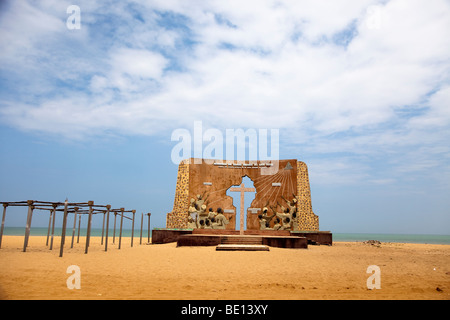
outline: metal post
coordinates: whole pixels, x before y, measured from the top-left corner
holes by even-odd
[[[78,209],[78,207],[74,207],[74,219],[73,228],[71,244],[71,248],[73,248],[75,234],[76,226],[76,220],[79,207]]]
[[[141,220],[140,231],[140,245],[142,245],[142,238],[143,222],[143,218],[144,214],[142,212],[141,216]]]
[[[28,212],[26,224],[24,241],[23,252],[26,252],[26,249],[28,245],[28,241],[30,232],[32,217],[33,210],[34,208],[32,199],[27,201],[28,207]]]
[[[77,243],[79,243],[80,234],[81,224],[81,217],[82,215],[80,214],[78,222],[78,226],[77,237]]]
[[[106,213],[107,217],[106,228],[106,232],[105,247],[105,251],[107,251],[108,241],[109,224],[109,218],[110,210],[111,206],[109,205],[107,205],[107,209]]]
[[[131,247],[133,247],[134,231],[134,230],[135,214],[136,210],[132,210],[133,217],[132,220],[132,227],[131,242]]]
[[[150,219],[151,213],[146,214],[148,215],[148,243],[150,243]]]
[[[121,245],[122,231],[123,222],[124,214],[124,208],[119,209],[121,210],[121,216],[120,227],[119,240],[119,244],[118,249],[121,249]]]
[[[0,232],[0,248],[1,248],[3,232],[4,232],[4,228],[6,212],[6,208],[8,207],[8,204],[6,203],[3,204],[3,209],[2,222]]]
[[[117,212],[114,212],[114,221],[113,236],[113,244],[115,244],[115,236],[116,224],[116,220]]]
[[[105,222],[105,218],[106,212],[103,212],[103,218],[102,229],[101,244],[102,245],[103,245],[104,233]]]
[[[90,239],[91,226],[93,209],[92,207],[94,203],[93,201],[88,201],[89,209],[89,214],[87,232],[86,239],[85,254],[89,253],[88,252],[88,250]]]
[[[63,222],[61,239],[60,252],[59,258],[63,256],[64,245],[65,243],[65,237],[67,220],[68,212],[68,201],[67,199],[65,200],[64,211]]]
[[[47,233],[46,246],[48,246],[49,242],[50,231],[51,229],[52,214],[53,214],[52,210],[49,210],[49,218],[48,229]]]
[[[56,214],[56,209],[57,205],[55,204],[53,204],[52,223],[52,229],[51,233],[50,248],[48,249],[52,250],[53,246],[54,236],[55,220]]]

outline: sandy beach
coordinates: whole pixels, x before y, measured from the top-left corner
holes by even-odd
[[[45,246],[46,237],[30,236],[28,251],[23,253],[23,236],[4,236],[0,253],[0,299],[194,299],[280,300],[293,299],[429,299],[450,300],[450,245],[383,243],[379,247],[357,242],[335,242],[333,246],[311,246],[307,249],[292,249],[270,248],[270,252],[217,252],[214,247],[176,247],[175,243],[159,245],[139,245],[139,239],[134,238],[134,247],[130,247],[130,238],[122,238],[122,248],[118,250],[118,238],[113,245],[110,239],[108,252],[100,245],[100,237],[92,237],[88,255],[84,253],[84,239],[71,249],[69,239],[62,258],[58,257],[60,238],[56,237],[53,252]],[[381,289],[368,290],[367,279],[371,274],[366,273],[368,265],[377,265],[380,269]],[[71,275],[65,271],[73,264],[80,268],[81,289],[68,289],[66,282]]]

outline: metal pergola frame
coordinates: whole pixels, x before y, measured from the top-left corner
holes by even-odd
[[[90,243],[92,215],[96,214],[103,213],[103,219],[101,245],[103,244],[105,225],[105,216],[106,218],[105,252],[108,248],[109,214],[113,212],[115,217],[114,224],[113,244],[115,241],[116,218],[119,213],[121,218],[120,222],[119,243],[118,249],[121,249],[122,230],[124,218],[132,221],[131,247],[133,247],[134,228],[135,216],[136,210],[125,210],[125,208],[120,208],[112,209],[110,205],[94,204],[94,201],[82,202],[75,202],[71,203],[67,200],[64,202],[53,202],[33,200],[26,201],[4,202],[0,202],[3,206],[2,222],[0,232],[0,249],[2,241],[7,207],[12,206],[28,207],[28,211],[25,229],[23,251],[26,252],[30,233],[32,218],[34,210],[46,210],[50,212],[47,236],[46,246],[48,246],[50,238],[50,250],[53,250],[53,242],[56,212],[63,212],[63,219],[60,250],[60,257],[63,256],[66,233],[68,215],[73,212],[74,216],[71,247],[73,248],[76,226],[76,219],[79,214],[77,243],[79,242],[81,221],[81,215],[88,215],[87,230],[85,248],[85,252],[87,255]],[[150,241],[150,219],[151,213],[145,213],[148,217],[148,241]],[[144,214],[142,213],[141,219],[140,244],[142,244],[142,231]],[[132,217],[127,216],[126,213],[132,213]]]

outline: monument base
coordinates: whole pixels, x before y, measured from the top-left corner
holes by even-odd
[[[305,237],[308,239],[308,244],[319,245],[332,245],[332,233],[329,231],[290,231],[290,235],[292,236],[296,236]]]
[[[180,236],[177,242],[177,246],[207,246],[230,245],[235,245],[262,246],[297,249],[307,249],[307,240],[305,237],[293,236],[278,236],[256,235],[247,235],[239,236],[241,235],[213,234],[185,234]]]
[[[186,234],[192,234],[193,229],[170,229],[160,228],[156,228],[152,230],[152,244],[161,244],[166,243],[177,242],[180,236]]]
[[[229,244],[220,244],[216,247],[216,251],[270,251],[269,247],[266,245],[245,245],[235,244],[237,245]]]
[[[172,229],[156,228],[152,230],[152,244],[159,244],[175,242],[180,246],[216,246],[221,243],[223,239],[235,237],[239,237],[244,240],[249,241],[250,238],[255,237],[262,240],[262,244],[266,244],[273,247],[290,248],[306,248],[307,244],[316,245],[332,245],[332,233],[328,231],[308,231],[270,230],[244,230],[244,236],[239,236],[239,230],[207,229]],[[297,241],[293,238],[300,238],[304,239],[305,244],[302,244],[303,241]]]

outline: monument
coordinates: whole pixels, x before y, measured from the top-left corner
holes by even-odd
[[[319,218],[312,210],[310,187],[306,163],[293,159],[288,159],[273,161],[232,161],[190,158],[179,163],[173,210],[166,215],[166,229],[155,229],[153,235],[154,243],[161,243],[175,241],[180,245],[179,237],[186,234],[255,236],[280,237],[304,237],[309,243],[332,244],[331,232],[325,231],[319,231]],[[243,198],[245,192],[256,192],[255,197],[245,212]],[[240,192],[240,208],[235,207],[232,196],[227,195],[227,191]],[[244,177],[248,177],[253,182],[254,188],[246,188],[242,181]],[[236,227],[237,212],[240,212],[239,231]],[[248,228],[244,231],[244,219]]]

